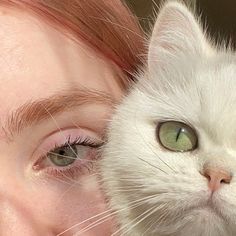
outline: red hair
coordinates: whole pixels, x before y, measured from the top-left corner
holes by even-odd
[[[119,0],[2,0],[1,3],[23,8],[39,15],[54,25],[62,27],[72,34],[75,38],[83,41],[88,45],[100,53],[106,58],[112,61],[126,74],[131,78],[131,75],[136,72],[137,68],[142,64],[142,55],[144,55],[144,35],[136,18],[132,14],[126,5],[125,5]]]

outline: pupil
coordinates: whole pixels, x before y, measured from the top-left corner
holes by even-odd
[[[179,128],[176,138],[176,142],[177,142],[182,131],[182,128]]]
[[[64,155],[65,153],[65,151],[64,150],[60,150],[59,153],[59,155]]]

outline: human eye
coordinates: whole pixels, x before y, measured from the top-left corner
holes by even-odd
[[[40,145],[35,154],[36,160],[33,165],[33,170],[40,174],[55,177],[69,178],[76,179],[86,171],[90,171],[92,170],[97,157],[97,149],[102,146],[103,142],[97,135],[92,132],[87,130],[77,129],[66,129],[54,133],[48,137],[43,141],[42,145]]]

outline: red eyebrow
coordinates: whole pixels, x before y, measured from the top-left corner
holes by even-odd
[[[47,98],[43,98],[35,101],[31,101],[21,106],[11,113],[9,117],[6,122],[6,127],[3,129],[6,134],[11,137],[15,134],[18,134],[25,128],[36,123],[38,123],[46,119],[49,119],[53,116],[58,114],[86,104],[97,103],[101,103],[106,105],[113,106],[116,102],[109,94],[99,91],[84,89],[85,90],[73,89],[75,90],[62,91],[59,93],[51,96]]]

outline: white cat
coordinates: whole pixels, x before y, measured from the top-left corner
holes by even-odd
[[[229,50],[211,45],[191,12],[182,4],[178,2],[169,2],[163,6],[156,22],[149,46],[147,68],[139,78],[139,82],[118,108],[111,125],[108,137],[109,141],[105,149],[101,167],[105,190],[110,201],[110,205],[117,217],[120,228],[114,235],[126,235],[139,236],[143,235],[168,236],[236,236],[236,230],[236,74],[236,55]]]

